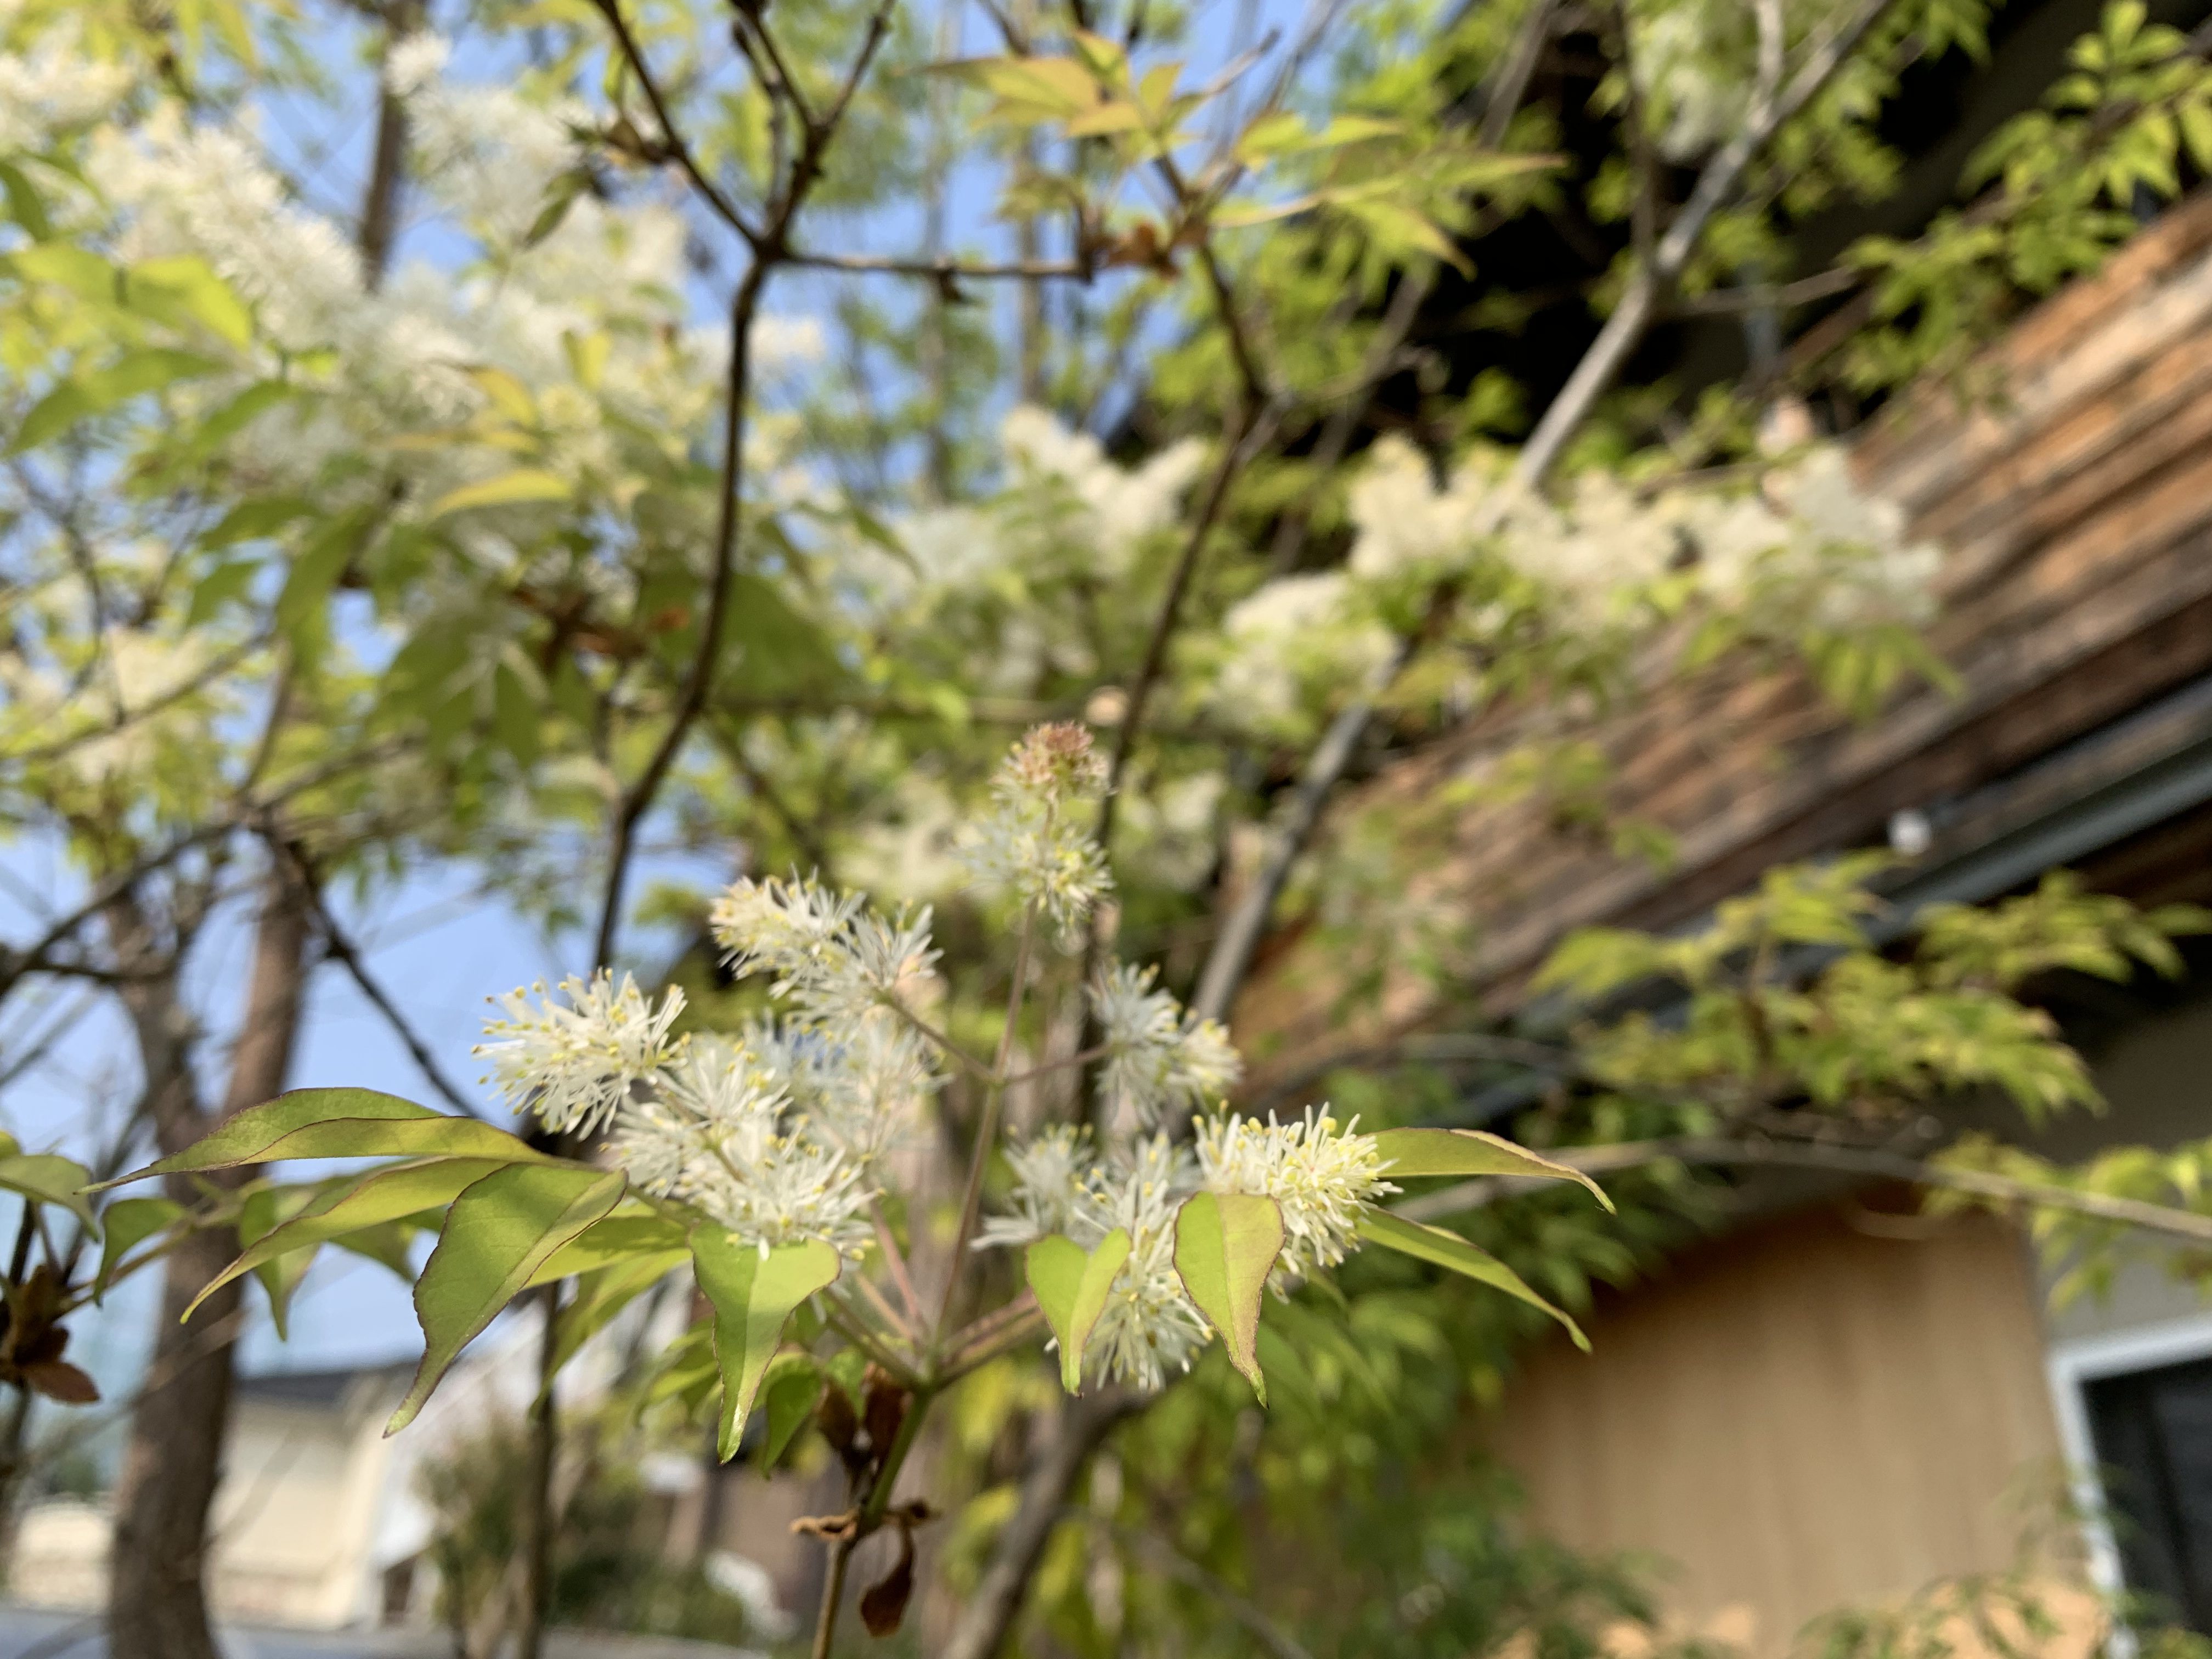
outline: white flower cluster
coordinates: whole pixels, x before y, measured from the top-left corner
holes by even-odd
[[[1279,1295],[1299,1279],[1341,1261],[1350,1247],[1360,1204],[1396,1190],[1381,1180],[1373,1141],[1310,1111],[1303,1121],[1286,1125],[1225,1116],[1201,1125],[1194,1152],[1159,1132],[1098,1158],[1081,1133],[1066,1128],[1049,1130],[1009,1152],[1015,1181],[1008,1213],[988,1219],[978,1247],[1018,1247],[1058,1233],[1089,1249],[1117,1227],[1127,1231],[1133,1248],[1113,1284],[1085,1354],[1088,1373],[1147,1390],[1160,1388],[1170,1370],[1186,1370],[1212,1330],[1185,1291],[1174,1263],[1176,1218],[1184,1200],[1200,1191],[1258,1194],[1275,1200],[1282,1213],[1285,1241],[1271,1281]]]
[[[1132,1243],[1129,1257],[1115,1277],[1086,1351],[1086,1371],[1151,1391],[1163,1385],[1170,1370],[1184,1371],[1211,1334],[1211,1328],[1186,1293],[1174,1264],[1176,1215],[1182,1201],[1199,1189],[1197,1164],[1188,1150],[1157,1133],[1100,1158],[1080,1132],[1063,1127],[1046,1132],[1008,1153],[1016,1177],[1011,1214],[988,1218],[977,1248],[1024,1246],[1054,1234],[1067,1237],[1088,1250],[1116,1228],[1127,1230]]]
[[[1887,623],[1918,626],[1930,617],[1941,552],[1931,544],[1909,541],[1904,509],[1860,488],[1840,446],[1816,445],[1796,462],[1768,470],[1755,490],[1677,488],[1647,494],[1602,470],[1582,473],[1556,500],[1516,489],[1486,455],[1472,455],[1438,483],[1427,460],[1400,439],[1378,441],[1350,496],[1356,539],[1345,570],[1293,574],[1266,584],[1228,611],[1212,702],[1225,717],[1262,731],[1279,728],[1366,679],[1391,648],[1370,599],[1377,586],[1453,574],[1491,559],[1532,585],[1548,624],[1571,635],[1606,636],[1653,614],[1647,605],[1662,581],[1681,580],[1754,635],[1780,641]]]
[[[1717,601],[1735,605],[1753,623],[1780,634],[1802,623],[1832,631],[1879,623],[1923,626],[1935,611],[1934,586],[1942,567],[1942,551],[1935,543],[1908,541],[1905,511],[1895,502],[1867,494],[1857,483],[1843,450],[1823,445],[1794,465],[1769,473],[1759,492],[1681,515],[1685,535],[1697,550],[1701,580]]]
[[[571,975],[550,994],[542,983],[493,1000],[506,1016],[484,1021],[486,1041],[475,1049],[493,1068],[487,1078],[518,1111],[528,1109],[554,1133],[586,1134],[599,1131],[630,1098],[634,1086],[654,1081],[680,1054],[683,1043],[670,1034],[686,1002],[681,988],[671,988],[656,1010],[626,973],[618,988],[604,969],[587,983]]]
[[[651,1097],[629,1103],[617,1120],[611,1144],[616,1161],[643,1191],[689,1202],[763,1252],[777,1244],[816,1238],[855,1255],[871,1230],[860,1213],[872,1194],[869,1160],[859,1158],[821,1133],[822,1122],[798,1109],[771,1069],[745,1044],[709,1036],[694,1040],[659,1080]]]
[[[1066,934],[1111,889],[1111,878],[1103,854],[1091,834],[1093,809],[1104,793],[1108,769],[1085,727],[1065,723],[1033,727],[1011,750],[993,780],[994,811],[961,836],[957,851],[979,883],[1010,892],[1025,903],[1035,904]]]
[[[1358,605],[1352,581],[1343,571],[1293,574],[1267,583],[1228,609],[1223,623],[1223,659],[1211,700],[1223,716],[1249,729],[1270,732],[1295,726],[1309,703],[1331,690],[1362,685],[1389,657],[1393,646],[1388,628]]]
[[[53,26],[15,51],[0,51],[0,152],[42,149],[49,133],[82,126],[108,116],[131,89],[134,77],[128,65],[100,60],[84,51],[82,22],[65,15]],[[4,31],[20,7],[0,4],[0,31]]]
[[[1277,1267],[1278,1288],[1342,1261],[1353,1237],[1359,1209],[1365,1201],[1399,1190],[1382,1179],[1382,1163],[1371,1137],[1356,1133],[1356,1120],[1340,1131],[1333,1117],[1310,1107],[1303,1119],[1285,1124],[1270,1116],[1264,1124],[1248,1116],[1222,1115],[1200,1122],[1195,1141],[1204,1188],[1216,1193],[1258,1194],[1274,1199],[1281,1212],[1285,1238]]]
[[[796,1022],[807,1028],[861,1022],[870,1014],[890,1008],[902,988],[919,988],[929,980],[939,953],[931,941],[929,908],[887,919],[868,908],[860,895],[832,893],[810,877],[787,880],[742,878],[727,888],[710,910],[709,927],[736,973],[773,975],[772,994],[790,1003]]]
[[[1156,988],[1157,969],[1118,963],[1108,968],[1089,991],[1106,1052],[1100,1082],[1109,1107],[1149,1127],[1170,1107],[1193,1113],[1221,1098],[1242,1074],[1242,1059],[1218,1021],[1189,1017],[1170,992]]]
[[[1179,501],[1203,465],[1206,447],[1193,439],[1177,441],[1126,471],[1109,459],[1096,436],[1066,428],[1048,410],[1021,404],[1008,413],[1001,427],[1001,441],[1010,465],[1032,501],[1040,485],[1047,495],[1064,498],[1073,514],[1060,514],[1062,530],[1073,529],[1091,543],[1105,574],[1123,574],[1140,542],[1174,522]]]
[[[655,1010],[626,975],[617,989],[608,974],[501,999],[507,1018],[489,1021],[483,1046],[502,1094],[556,1131],[588,1136],[612,1125],[609,1145],[616,1162],[642,1191],[684,1200],[760,1249],[812,1238],[856,1255],[872,1230],[864,1215],[883,1163],[939,1079],[928,1046],[891,1004],[927,975],[936,956],[923,921],[884,921],[855,897],[832,896],[811,881],[736,883],[714,907],[713,929],[739,971],[775,975],[770,993],[787,1006],[783,1022],[751,1021],[738,1036],[672,1037],[684,998],[672,988]]]

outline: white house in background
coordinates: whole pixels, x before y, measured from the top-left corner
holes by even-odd
[[[323,1630],[427,1620],[430,1601],[411,1566],[429,1540],[432,1516],[415,1492],[419,1464],[492,1413],[520,1411],[534,1387],[538,1336],[531,1320],[506,1320],[459,1362],[407,1432],[387,1440],[383,1426],[410,1382],[414,1363],[261,1375],[239,1380],[223,1478],[215,1502],[210,1596],[218,1619]],[[87,1611],[105,1602],[112,1522],[105,1504],[63,1498],[32,1505],[21,1520],[9,1590],[24,1605]]]

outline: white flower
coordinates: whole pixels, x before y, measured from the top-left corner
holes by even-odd
[[[1741,613],[1754,632],[1784,638],[1806,626],[1834,630],[1886,623],[1923,627],[1935,613],[1934,583],[1942,566],[1941,550],[1933,543],[1908,541],[1906,514],[1900,506],[1862,489],[1841,446],[1824,443],[1791,466],[1768,474],[1761,494],[1684,501],[1675,510],[1697,551],[1699,579],[1709,596]]]
[[[1285,1235],[1276,1281],[1277,1289],[1342,1261],[1352,1241],[1361,1207],[1368,1200],[1398,1190],[1381,1178],[1382,1162],[1371,1137],[1338,1128],[1334,1120],[1310,1108],[1304,1119],[1286,1124],[1242,1116],[1219,1116],[1200,1124],[1195,1140],[1204,1188],[1216,1193],[1261,1194],[1274,1200],[1280,1209]]]
[[[1348,495],[1349,513],[1358,532],[1349,563],[1353,574],[1369,581],[1413,570],[1437,575],[1464,565],[1497,523],[1493,478],[1473,462],[1460,465],[1441,489],[1432,483],[1431,462],[1410,443],[1394,434],[1379,439]]]
[[[782,881],[772,877],[763,882],[743,878],[726,887],[708,916],[708,926],[737,974],[769,973],[776,975],[769,994],[789,1000],[797,1016],[816,1024],[854,1019],[891,1001],[902,988],[927,978],[939,954],[929,936],[929,907],[887,920],[862,907],[861,895],[832,892],[811,877]]]
[[[550,1131],[589,1133],[599,1127],[629,1099],[632,1085],[653,1078],[676,1057],[681,1044],[670,1039],[669,1030],[685,1006],[683,991],[672,986],[655,1011],[626,973],[618,988],[603,969],[587,983],[570,976],[550,994],[542,983],[496,999],[507,1017],[485,1021],[486,1041],[473,1050],[492,1062],[491,1080],[517,1110],[531,1109]]]
[[[871,1231],[860,1215],[872,1193],[860,1164],[838,1146],[823,1143],[805,1113],[795,1110],[776,1073],[744,1043],[703,1036],[665,1069],[651,1097],[624,1104],[610,1144],[617,1163],[641,1190],[690,1203],[741,1240],[765,1250],[803,1239],[825,1241],[847,1254],[856,1253]]]
[[[709,913],[710,932],[725,951],[727,965],[739,976],[762,971],[788,978],[813,970],[816,965],[845,953],[844,937],[863,900],[856,895],[834,893],[811,878],[758,881],[747,878],[733,882],[715,902]]]
[[[1501,556],[1551,592],[1570,626],[1589,632],[1622,620],[1639,594],[1665,573],[1684,550],[1673,516],[1638,499],[1635,492],[1608,474],[1593,471],[1579,477],[1563,507],[1533,500],[1523,502],[1500,537]]]
[[[1361,613],[1354,603],[1350,579],[1341,570],[1288,576],[1266,584],[1231,607],[1223,619],[1223,659],[1211,701],[1226,717],[1246,726],[1268,732],[1297,723],[1310,691],[1327,692],[1361,687],[1392,654],[1392,635],[1382,622]]]
[[[443,74],[451,56],[450,41],[432,31],[423,30],[407,36],[392,45],[386,56],[383,76],[386,88],[394,96],[404,100],[418,93]]]
[[[1177,502],[1204,464],[1205,446],[1193,440],[1178,441],[1127,471],[1109,461],[1097,437],[1066,428],[1049,412],[1030,405],[1018,405],[1005,416],[1000,435],[1007,457],[1019,475],[1063,490],[1078,510],[1076,527],[1092,541],[1102,574],[1115,574],[1125,569],[1136,546],[1144,538],[1173,523]]]
[[[993,781],[994,805],[990,814],[961,837],[958,850],[963,860],[981,884],[1010,890],[1025,902],[1036,904],[1066,934],[1112,886],[1103,856],[1090,833],[1092,808],[1103,792],[1107,769],[1085,728],[1069,723],[1035,727],[1010,750]]]
[[[1198,1188],[1198,1166],[1189,1150],[1158,1133],[1103,1160],[1093,1160],[1087,1133],[1064,1126],[1046,1131],[1007,1153],[1016,1177],[1010,1214],[989,1218],[975,1248],[1022,1246],[1057,1233],[1091,1250],[1116,1228],[1128,1232],[1131,1254],[1115,1277],[1085,1352],[1085,1369],[1089,1375],[1155,1391],[1169,1370],[1187,1370],[1195,1352],[1211,1336],[1210,1327],[1185,1292],[1174,1263],[1176,1218],[1182,1202]]]
[[[1022,1144],[1010,1146],[1005,1154],[1016,1179],[1010,1200],[1011,1213],[988,1218],[975,1249],[1024,1245],[1053,1235],[1072,1235],[1086,1195],[1094,1162],[1087,1133],[1071,1127],[1060,1126],[1048,1129]]]
[[[1241,1058],[1218,1022],[1191,1018],[1170,993],[1155,988],[1157,969],[1122,963],[1111,966],[1090,989],[1107,1053],[1100,1082],[1107,1097],[1145,1124],[1152,1124],[1168,1106],[1193,1111],[1223,1096],[1242,1073]]]
[[[839,1029],[774,1034],[762,1023],[748,1024],[747,1042],[809,1118],[814,1134],[842,1151],[861,1170],[872,1169],[900,1138],[943,1080],[934,1069],[933,1052],[923,1037],[887,1010],[878,1009]]]

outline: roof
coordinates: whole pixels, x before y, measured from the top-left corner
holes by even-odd
[[[276,1371],[240,1376],[235,1386],[239,1398],[317,1410],[337,1410],[343,1407],[357,1386],[365,1382],[403,1386],[416,1367],[412,1361],[372,1365]]]
[[[1946,547],[1930,644],[1959,674],[1956,693],[1915,686],[1871,723],[1852,724],[1802,676],[1739,658],[1663,687],[1602,723],[1595,735],[1613,763],[1613,805],[1674,836],[1675,862],[1663,872],[1557,828],[1541,801],[1481,807],[1457,822],[1448,852],[1425,872],[1421,891],[1477,925],[1471,988],[1497,1013],[1516,1007],[1527,975],[1566,930],[1596,924],[1665,929],[1695,919],[1772,865],[1882,842],[1893,813],[1925,811],[1938,833],[1915,878],[1951,874],[1946,897],[1979,897],[2150,831],[2212,799],[2212,194],[2198,194],[2147,228],[2100,272],[2039,306],[1981,361],[2000,395],[1968,404],[1951,388],[1925,388],[1859,442],[1855,460],[1867,485],[1906,507],[1914,533]],[[1360,805],[1421,798],[1517,737],[1520,716],[1502,710],[1381,775]],[[1239,1014],[1255,1034],[1326,1029],[1314,1006],[1327,994],[1281,968],[1257,977]],[[1434,992],[1409,980],[1389,987],[1379,1019],[1316,1042],[1287,1042],[1268,1067],[1309,1065],[1322,1047],[1419,1027],[1433,1007]],[[2158,861],[2201,881],[2212,836],[2200,814],[2185,847]],[[1959,874],[2027,833],[2004,870]],[[2128,798],[2100,824],[2080,811],[2118,789]],[[2071,836],[2035,840],[2035,831],[2072,815]]]

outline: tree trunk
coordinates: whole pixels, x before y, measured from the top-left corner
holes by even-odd
[[[365,189],[358,239],[365,284],[373,290],[381,285],[398,234],[410,126],[405,105],[387,88],[380,88],[378,119],[369,174]],[[380,67],[388,60],[392,48],[422,27],[426,10],[422,0],[392,0],[382,9],[386,25]]]
[[[209,1298],[187,1325],[179,1321],[191,1299],[236,1255],[235,1239],[211,1229],[186,1237],[166,1259],[155,1353],[137,1402],[117,1492],[108,1620],[108,1649],[114,1659],[219,1659],[204,1600],[210,1508],[219,1481],[233,1387],[233,1355],[242,1318],[242,1285],[234,1282]],[[222,1118],[272,1097],[283,1087],[299,1022],[309,911],[293,880],[277,868],[265,883],[243,1020],[221,1113],[210,1115],[195,1107],[181,1008],[170,980],[133,1007],[158,1141],[166,1153],[181,1150]],[[188,1203],[198,1196],[193,1183],[178,1177],[169,1184],[170,1196]]]

